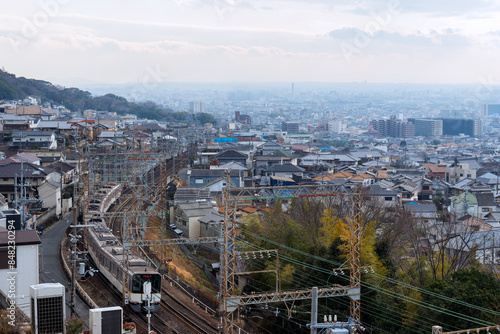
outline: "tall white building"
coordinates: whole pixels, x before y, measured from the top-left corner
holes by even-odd
[[[189,105],[189,111],[192,112],[197,113],[201,112],[205,112],[205,103],[203,102],[198,101],[196,102],[190,102]]]
[[[330,131],[330,132],[334,133],[338,133],[338,134],[342,133],[346,133],[347,129],[347,128],[346,124],[339,120],[333,120],[329,122],[329,126],[328,127]]]

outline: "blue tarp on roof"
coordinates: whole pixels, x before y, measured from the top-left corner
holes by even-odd
[[[217,143],[234,143],[238,142],[237,138],[225,137],[217,137],[219,138],[214,138],[214,141]]]

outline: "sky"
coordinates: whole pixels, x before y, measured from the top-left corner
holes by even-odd
[[[48,80],[64,85],[83,83],[204,82],[382,82],[500,84],[500,68],[498,61],[500,51],[500,1],[496,0],[214,0],[98,0],[2,0],[0,4],[0,67],[19,76]]]

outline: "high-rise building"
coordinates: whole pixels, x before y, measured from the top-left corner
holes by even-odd
[[[404,122],[397,119],[396,120],[396,116],[391,116],[389,120],[372,120],[370,125],[384,137],[405,138],[410,138],[415,136],[415,125],[410,122]]]
[[[201,112],[205,112],[205,103],[203,102],[199,102],[199,101],[197,102],[190,102],[189,105],[189,111],[192,112],[198,113]]]
[[[299,133],[299,123],[297,122],[282,122],[282,131],[289,133]]]
[[[243,124],[246,124],[251,125],[251,116],[247,115],[242,115],[239,111],[235,111],[235,122]]]
[[[482,125],[480,120],[466,119],[442,119],[443,125],[443,135],[458,135],[462,134],[470,136],[480,136],[482,133]]]
[[[482,104],[480,107],[480,114],[483,116],[493,115],[496,114],[500,115],[500,104]]]
[[[335,133],[345,133],[346,131],[346,124],[344,123],[340,120],[333,120],[329,122],[329,124],[328,128],[330,132]]]
[[[439,119],[409,119],[409,121],[415,124],[415,136],[431,137],[435,137],[443,135],[443,121]]]

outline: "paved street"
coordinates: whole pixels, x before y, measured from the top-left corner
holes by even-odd
[[[66,310],[68,317],[71,313],[70,307],[70,301],[71,299],[69,291],[71,290],[70,282],[65,273],[60,261],[60,244],[67,227],[72,224],[73,215],[71,213],[44,232],[40,239],[42,242],[40,246],[40,283],[52,283],[57,282],[63,284],[66,288],[66,298],[67,310]],[[88,328],[89,307],[77,296],[76,299],[76,315],[86,321],[86,327]]]

